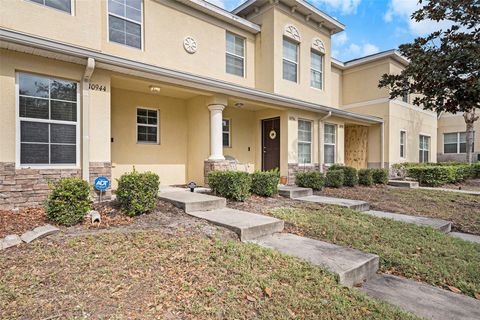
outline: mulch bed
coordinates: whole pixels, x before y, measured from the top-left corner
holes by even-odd
[[[461,190],[476,191],[480,191],[480,179],[472,179],[456,184],[449,184],[442,186],[442,188],[455,189]]]
[[[20,235],[39,226],[43,225],[47,223],[45,217],[43,208],[25,208],[27,209],[13,210],[12,211],[6,210],[0,210],[0,238],[4,237],[11,234],[15,234]]]

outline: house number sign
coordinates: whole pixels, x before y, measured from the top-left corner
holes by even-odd
[[[89,89],[92,90],[97,91],[101,91],[106,92],[106,86],[98,84],[90,83],[89,85]]]

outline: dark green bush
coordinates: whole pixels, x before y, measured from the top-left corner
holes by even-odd
[[[407,175],[412,178],[418,181],[422,185],[433,187],[439,186],[455,181],[455,172],[453,167],[445,166],[428,166],[426,167],[411,167],[407,169]]]
[[[388,169],[387,169],[375,168],[377,169],[372,169],[372,174],[373,182],[376,184],[381,184],[385,185],[387,184],[389,179],[388,175]]]
[[[471,178],[475,175],[474,172],[473,165],[469,165],[464,163],[463,165],[459,165],[453,166],[451,167],[454,172],[454,181],[451,182],[461,182],[467,180]]]
[[[297,186],[307,188],[311,188],[314,190],[320,190],[324,187],[325,179],[323,173],[321,173],[317,171],[313,171],[309,172],[297,172],[295,175],[295,181]]]
[[[279,179],[280,175],[278,170],[273,170],[269,171],[258,171],[254,172],[251,176],[252,183],[251,184],[251,191],[257,195],[270,197],[278,193],[278,189]]]
[[[327,171],[325,179],[325,186],[329,187],[338,188],[344,185],[344,171],[342,170],[332,170],[331,168]]]
[[[477,162],[472,164],[472,177],[479,178],[480,178],[480,162]]]
[[[228,199],[239,201],[244,201],[250,196],[250,192],[252,184],[252,178],[247,172],[233,171],[213,171],[208,173],[208,181],[209,185],[213,192],[222,196]]]
[[[116,197],[122,211],[129,216],[139,215],[153,210],[156,206],[156,199],[159,189],[160,180],[157,174],[150,172],[145,172],[143,173],[137,172],[134,168],[133,172],[123,174],[118,180],[118,185],[116,193]]]
[[[45,204],[46,218],[57,223],[70,226],[80,222],[91,208],[90,190],[87,182],[78,178],[63,178],[50,184],[51,190]]]
[[[360,169],[358,172],[359,183],[360,185],[369,186],[373,185],[374,181],[373,180],[373,173],[372,169]]]
[[[344,181],[343,186],[353,187],[357,185],[358,185],[358,176],[357,169],[356,169],[352,167],[335,164],[330,167],[329,170],[342,170],[344,174]]]

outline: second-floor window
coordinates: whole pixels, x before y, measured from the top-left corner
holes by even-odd
[[[72,13],[72,0],[28,0],[32,2],[33,2],[49,7],[66,12],[70,14]]]
[[[429,153],[430,137],[424,135],[420,135],[419,138],[419,162],[428,162],[429,160]]]
[[[445,133],[444,136],[444,153],[466,153],[467,148],[466,147],[466,132],[456,132],[452,133]],[[472,151],[473,149],[473,143],[472,145]]]
[[[323,89],[323,55],[313,50],[311,52],[311,87],[319,89]]]
[[[307,120],[298,120],[298,160],[299,164],[312,164],[312,122]]]
[[[283,41],[283,79],[288,80],[293,82],[297,82],[298,76],[298,44],[294,42],[284,38]]]
[[[142,0],[108,0],[108,23],[109,41],[140,49],[142,48]]]
[[[237,75],[242,77],[244,76],[245,60],[245,40],[242,38],[231,33],[227,32],[226,35],[226,72],[230,74]]]

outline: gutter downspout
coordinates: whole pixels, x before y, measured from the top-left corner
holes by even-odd
[[[383,169],[385,167],[384,160],[384,122],[382,122],[381,125],[380,149],[381,154],[380,161],[381,161],[380,166]]]
[[[324,121],[332,116],[332,111],[329,111],[327,115],[319,119],[319,126],[318,130],[319,134],[319,169],[322,174],[323,172],[323,164],[324,166],[323,151],[322,145],[323,143],[322,130],[324,123]]]
[[[83,77],[82,82],[82,179],[89,182],[89,158],[90,160],[89,151],[89,82],[94,70],[95,66],[95,59],[88,57],[86,67]]]

